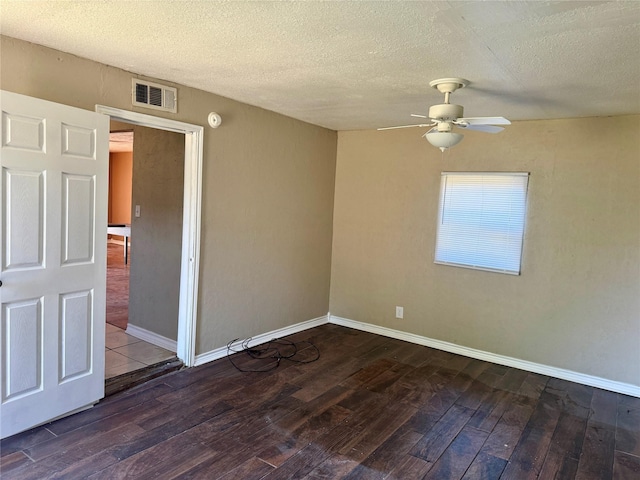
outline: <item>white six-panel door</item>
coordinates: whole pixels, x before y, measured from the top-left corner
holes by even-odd
[[[0,91],[1,120],[1,170],[0,195],[1,207],[0,236],[2,244],[0,272],[1,336],[0,345],[0,434],[3,438],[92,404],[104,396],[104,354],[106,275],[106,250],[109,118],[104,115],[8,92]]]

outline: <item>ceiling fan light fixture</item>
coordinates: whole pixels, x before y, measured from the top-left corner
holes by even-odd
[[[432,129],[423,136],[434,146],[439,148],[443,153],[445,149],[455,146],[463,139],[464,135],[458,133],[452,132],[440,132],[435,129]]]

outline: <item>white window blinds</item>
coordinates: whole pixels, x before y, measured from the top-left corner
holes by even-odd
[[[518,275],[520,271],[521,256],[525,222],[528,173],[478,173],[442,172],[435,263],[485,270]]]

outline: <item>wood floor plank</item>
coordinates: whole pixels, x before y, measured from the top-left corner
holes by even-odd
[[[64,468],[60,468],[60,462],[53,468],[46,468],[46,462],[40,465],[40,472],[31,478],[40,480],[45,478],[58,479],[84,479],[91,475],[117,463],[119,459],[112,455],[107,451],[102,451],[90,456],[84,456],[78,460],[68,463]],[[38,470],[33,469],[30,473],[34,473]]]
[[[92,423],[96,421],[102,421],[108,416],[117,414],[150,401],[154,401],[158,396],[171,391],[172,388],[163,383],[156,383],[152,381],[147,384],[122,395],[115,397],[113,401],[107,402],[102,402],[90,409],[80,413],[62,419],[48,425],[47,428],[56,435],[61,435]]]
[[[435,462],[466,424],[473,414],[473,410],[456,405],[453,405],[447,412],[434,426],[411,450],[410,454],[431,463]]]
[[[600,390],[595,390],[592,399],[590,413],[588,420],[582,449],[575,478],[579,480],[605,480],[613,478],[613,466],[615,446],[615,436],[618,398],[617,394]]]
[[[59,443],[47,445],[47,453],[32,464],[15,471],[16,478],[23,480],[39,480],[51,476],[85,478],[89,475],[117,462],[118,458],[108,451],[114,443],[128,441],[145,432],[141,428],[133,424],[130,424],[102,432],[85,435],[77,435],[75,431],[61,438]],[[90,462],[85,462],[84,459],[90,459]],[[59,455],[62,451],[65,455]],[[52,447],[53,451],[49,452]]]
[[[409,454],[398,458],[398,465],[385,477],[385,480],[397,480],[418,479],[422,479],[433,466],[433,463]]]
[[[557,425],[552,437],[550,447],[548,452],[540,474],[540,478],[574,478],[577,471],[578,464],[583,443],[587,420],[586,416],[576,416],[563,410]]]
[[[516,480],[537,479],[547,454],[553,433],[559,420],[561,409],[557,396],[545,390],[541,395],[540,399],[511,456],[501,478],[505,480]]]
[[[628,395],[618,394],[619,405],[623,405],[629,407],[633,409],[640,409],[640,397],[632,397]]]
[[[529,372],[517,369],[508,369],[502,377],[502,378],[494,387],[501,390],[511,392],[516,394],[529,374]]]
[[[344,455],[334,454],[329,457],[305,476],[305,480],[331,480],[344,478],[359,465],[358,461]],[[366,476],[360,478],[370,478]]]
[[[305,386],[295,393],[296,398],[306,401],[312,400],[325,390],[339,384],[366,365],[385,357],[389,350],[381,339],[374,336],[367,339],[361,346],[345,351],[343,355],[338,355],[335,346],[330,349],[335,353],[325,362],[318,362],[311,364],[305,373],[289,380],[295,385]]]
[[[201,458],[210,458],[215,452],[199,442],[185,443],[179,435],[166,441],[157,444],[125,459],[86,478],[93,480],[109,480],[153,478],[163,477],[170,478],[186,471],[195,464],[200,463]]]
[[[445,367],[458,372],[464,369],[467,365],[473,361],[471,358],[458,355],[449,352],[438,350],[436,350],[430,362],[431,364],[443,367]]]
[[[175,372],[107,398],[91,409],[3,440],[0,446],[2,475],[13,480],[65,478],[268,479],[466,479],[576,478],[596,480],[638,478],[640,399],[444,352],[335,325],[324,325],[289,336],[299,342],[311,341],[321,349],[319,361],[307,364],[283,363],[275,370],[261,373],[240,372],[225,358],[197,367]],[[313,348],[305,343],[299,351],[311,353]],[[252,360],[238,358],[239,364],[248,365]]]
[[[12,436],[4,439],[0,443],[0,457],[14,453],[34,446],[38,444],[52,439],[57,436],[43,426],[41,426]]]
[[[352,438],[356,432],[350,427],[342,423],[315,438],[315,441],[311,442],[299,449],[295,455],[291,456],[276,469],[268,474],[264,479],[301,478],[308,478],[308,475],[325,462],[332,456],[336,456],[338,451]],[[327,472],[333,463],[328,463],[322,471]]]
[[[389,387],[386,393],[395,398],[395,401],[401,402],[417,408],[427,404],[429,399],[438,391],[442,388],[442,384],[438,384],[437,377],[431,378],[439,367],[434,365],[427,364],[413,369],[401,377]]]
[[[353,389],[362,387],[363,385],[392,367],[396,362],[390,359],[385,358],[383,359],[378,359],[365,367],[356,371],[340,382],[340,386]]]
[[[476,457],[463,476],[461,480],[476,480],[480,479],[485,480],[498,480],[500,477],[508,461],[485,453],[481,452]]]
[[[219,478],[219,480],[235,480],[239,479],[246,480],[259,480],[265,478],[266,475],[274,469],[274,467],[255,457],[253,457]]]
[[[512,402],[507,405],[502,415],[488,437],[482,450],[485,454],[506,460],[510,458],[520,438],[534,411],[533,407]],[[478,428],[487,432],[487,430],[482,428],[482,423]],[[474,423],[470,420],[469,425],[474,427]],[[512,399],[511,395],[504,398]]]
[[[456,401],[455,404],[469,408],[475,411],[494,393],[494,389],[479,380],[475,379]]]
[[[433,357],[436,350],[407,342],[402,341],[402,348],[393,355],[392,359],[404,364],[410,365],[415,368],[416,368],[429,363]]]
[[[640,476],[640,459],[639,457],[622,452],[616,451],[614,458],[614,466],[613,477],[617,480],[637,480]]]
[[[6,475],[13,470],[31,464],[32,460],[22,451],[17,451],[6,455],[3,455],[0,459],[0,473]]]
[[[61,451],[71,450],[78,446],[86,447],[88,439],[93,439],[111,436],[113,431],[117,431],[116,436],[121,434],[121,430],[133,427],[136,432],[143,431],[138,426],[128,423],[124,426],[117,423],[111,423],[107,418],[89,424],[83,427],[57,437],[49,441],[43,442],[25,450],[28,456],[36,462],[39,462],[44,459],[51,456],[56,456]]]
[[[636,409],[619,403],[617,409],[617,423],[615,443],[616,450],[640,457],[640,409]]]
[[[484,398],[481,404],[477,408],[469,423],[469,425],[487,432],[492,432],[492,431],[506,410],[514,401],[514,397],[511,393],[496,389],[493,389],[488,396]]]
[[[279,395],[259,401],[255,400],[251,403],[225,412],[197,426],[193,431],[197,433],[198,441],[209,444],[214,448],[220,451],[226,451],[244,443],[250,443],[254,445],[261,445],[258,441],[263,435],[270,436],[270,432],[264,432],[282,417],[301,407],[301,401],[285,394]]]
[[[473,379],[478,379],[491,365],[491,363],[480,360],[474,359],[470,359],[470,362],[462,369],[462,373],[469,375]]]
[[[387,392],[398,380],[414,369],[409,365],[400,363],[396,363],[388,369],[365,383],[362,387],[373,392]]]
[[[370,417],[370,421],[368,421],[365,428],[360,428],[351,424],[351,427],[359,431],[338,452],[345,455],[356,456],[361,462],[382,444],[414,414],[416,410],[395,402],[385,405],[385,408],[377,412],[375,416]],[[350,417],[345,420],[348,421],[353,417]]]
[[[230,442],[229,449],[225,452],[217,452],[208,457],[206,457],[189,469],[173,477],[173,478],[183,480],[210,480],[213,478],[218,478],[232,471],[255,456],[255,447],[246,445],[236,442]],[[255,440],[259,441],[265,439],[264,435],[257,435]]]
[[[398,457],[407,454],[423,436],[423,435],[407,427],[409,425],[406,421],[403,426],[395,431],[391,436],[363,460],[346,478],[350,480],[354,480],[365,478],[372,480],[381,479],[396,466]]]
[[[453,480],[462,478],[481,448],[488,434],[472,427],[465,427],[455,438],[449,445],[423,479],[428,480],[439,480],[444,478]]]
[[[294,424],[291,428],[282,427],[278,424],[273,426],[280,433],[281,441],[257,453],[257,457],[269,464],[277,467],[283,464],[286,460],[300,452],[312,439],[327,432],[340,423],[351,414],[351,411],[337,405],[332,406],[319,412],[315,415],[305,416],[303,422]]]
[[[517,393],[520,396],[524,396],[529,398],[535,401],[537,401],[544,390],[549,380],[549,377],[542,375],[534,373],[529,373],[522,384]]]
[[[167,422],[142,434],[129,442],[124,442],[113,446],[111,450],[116,457],[123,460],[165,441],[189,429],[223,413],[229,410],[229,406],[223,403],[219,403],[203,408],[199,409],[180,415],[169,417]]]

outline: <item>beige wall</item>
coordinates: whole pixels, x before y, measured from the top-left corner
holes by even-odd
[[[199,354],[224,345],[230,339],[258,334],[325,314],[329,305],[332,314],[401,330],[483,350],[640,386],[640,356],[637,345],[640,334],[640,116],[516,123],[497,136],[467,131],[463,142],[443,156],[414,130],[347,132],[336,133],[214,95],[179,85],[179,113],[167,114],[131,107],[131,73],[31,44],[2,37],[0,88],[91,110],[97,103],[203,125],[210,110],[219,112],[224,120],[222,128],[205,132],[203,213],[197,350]],[[432,264],[440,172],[450,170],[531,171],[528,218],[521,277],[517,277]],[[394,305],[405,306],[405,320],[394,319]]]
[[[324,315],[328,312],[335,161],[337,136],[334,132],[212,94],[156,79],[151,80],[178,87],[178,114],[165,113],[131,106],[131,73],[64,53],[2,36],[0,47],[0,87],[6,90],[90,110],[101,104],[205,126],[208,113],[214,110],[222,115],[223,125],[215,131],[206,127],[204,142],[203,203],[199,305],[196,352],[203,353],[224,345],[231,339],[248,337]]]
[[[330,312],[334,315],[396,329],[473,348],[640,386],[640,140],[640,116],[516,122],[498,136],[466,131],[463,142],[443,155],[423,139],[419,130],[339,132],[338,141]],[[433,264],[440,175],[441,171],[531,171],[526,232],[521,276],[512,276]],[[404,307],[404,320],[395,320],[395,305]]]
[[[133,204],[141,207],[141,216],[132,218],[132,241],[130,267],[129,309],[129,323],[173,340],[177,340],[180,277],[181,261],[184,178],[185,135],[156,129],[136,126],[134,130],[133,159],[133,184],[131,196]]]

